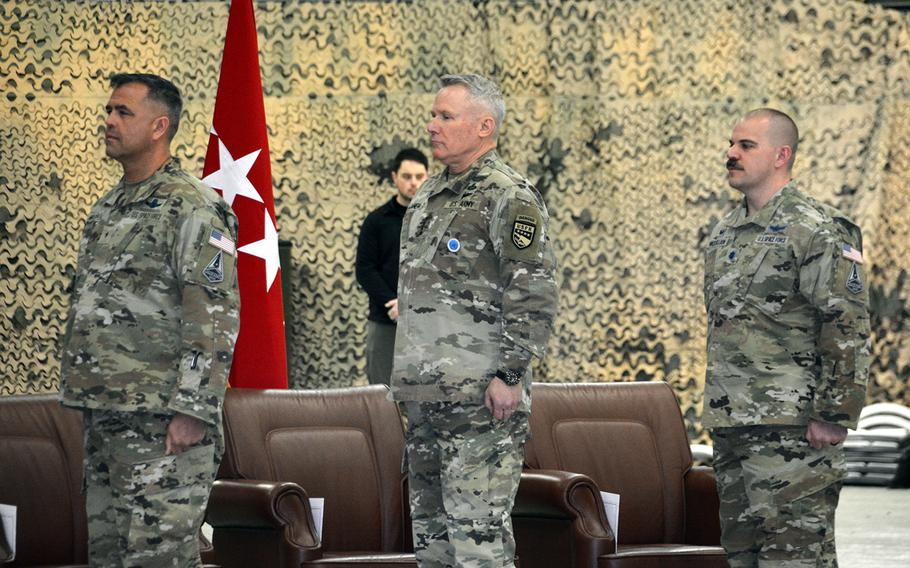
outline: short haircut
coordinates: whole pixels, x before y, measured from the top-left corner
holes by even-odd
[[[110,81],[110,86],[115,89],[130,83],[140,83],[148,88],[148,98],[165,106],[169,120],[168,140],[172,140],[177,132],[183,105],[180,91],[172,82],[157,75],[140,73],[118,73],[111,76]]]
[[[793,164],[796,156],[799,140],[799,131],[793,119],[785,113],[779,110],[771,108],[760,108],[748,112],[744,118],[763,117],[767,117],[770,122],[770,131],[775,140],[775,144],[780,145],[788,145],[791,149],[791,156],[788,162],[788,169],[792,169]]]
[[[429,163],[425,154],[416,148],[410,147],[401,150],[394,158],[392,166],[392,171],[397,173],[399,170],[403,161],[412,161],[422,164],[428,171],[429,167]]]
[[[458,85],[463,85],[468,89],[471,99],[483,105],[493,116],[495,124],[494,138],[497,138],[505,116],[506,108],[501,90],[494,82],[482,76],[475,74],[450,74],[440,77],[441,88]]]

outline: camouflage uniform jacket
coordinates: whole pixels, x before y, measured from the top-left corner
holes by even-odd
[[[61,393],[63,405],[83,408],[164,413],[180,412],[220,427],[221,408],[239,324],[239,296],[235,271],[236,219],[227,205],[214,191],[181,170],[176,159],[171,159],[149,178],[135,185],[122,182],[95,204],[86,223],[80,245],[68,323],[62,346]]]
[[[747,218],[745,202],[715,225],[706,248],[704,293],[708,316],[708,354],[703,424],[708,428],[759,425],[805,425],[812,419],[854,428],[864,401],[869,362],[870,336],[867,287],[862,268],[862,239],[860,229],[834,208],[812,200],[788,183],[755,215]]]
[[[523,410],[530,410],[531,356],[543,357],[557,308],[556,262],[548,232],[548,212],[539,194],[527,180],[503,163],[495,151],[490,151],[459,175],[448,175],[448,170],[427,180],[407,210],[402,227],[398,289],[399,309],[394,369],[391,382],[393,399],[403,401],[464,401],[483,404],[486,389],[498,369],[522,377],[524,385]]]

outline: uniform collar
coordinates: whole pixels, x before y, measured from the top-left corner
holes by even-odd
[[[146,201],[154,196],[158,189],[163,185],[159,179],[162,173],[175,173],[180,171],[180,163],[178,158],[174,157],[169,157],[153,174],[144,180],[136,183],[128,183],[122,178],[114,190],[121,192],[122,196],[118,201],[118,205],[123,205]]]
[[[468,169],[456,175],[450,173],[448,168],[441,174],[443,183],[441,188],[437,192],[447,189],[456,195],[461,195],[466,187],[474,181],[482,168],[500,159],[495,148],[493,148],[474,161]]]
[[[751,217],[747,217],[747,205],[745,197],[742,201],[731,224],[734,228],[752,224],[759,226],[766,229],[772,222],[777,212],[784,203],[797,192],[794,182],[790,181],[773,195],[765,205],[756,214]]]

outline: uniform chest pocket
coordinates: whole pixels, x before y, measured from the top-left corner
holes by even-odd
[[[796,259],[791,249],[787,246],[765,246],[760,248],[757,255],[749,261],[748,277],[744,278],[741,296],[744,302],[770,315],[778,315],[786,303],[798,289]]]
[[[704,269],[705,275],[703,292],[706,306],[709,314],[716,313],[719,309],[732,303],[739,303],[742,289],[742,260],[732,238],[715,239],[716,243],[706,248]]]
[[[480,215],[477,211],[469,209],[455,209],[443,216],[434,236],[435,246],[428,247],[428,261],[438,270],[452,279],[460,281],[470,278],[475,272],[477,262],[485,250],[491,246]]]
[[[166,245],[163,240],[165,235],[158,230],[160,215],[140,218],[130,218],[122,223],[123,227],[111,236],[110,261],[106,271],[105,280],[116,285],[135,290],[140,283],[148,283],[160,277],[165,267]]]

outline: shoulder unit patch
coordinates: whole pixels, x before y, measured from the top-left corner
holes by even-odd
[[[864,285],[856,262],[853,262],[846,283],[846,289],[853,294],[857,294],[863,291]]]
[[[522,250],[527,248],[532,244],[537,231],[537,218],[526,215],[517,215],[513,224],[511,240],[517,249]]]
[[[208,264],[203,271],[203,274],[210,283],[219,283],[224,281],[223,252],[219,250]]]

